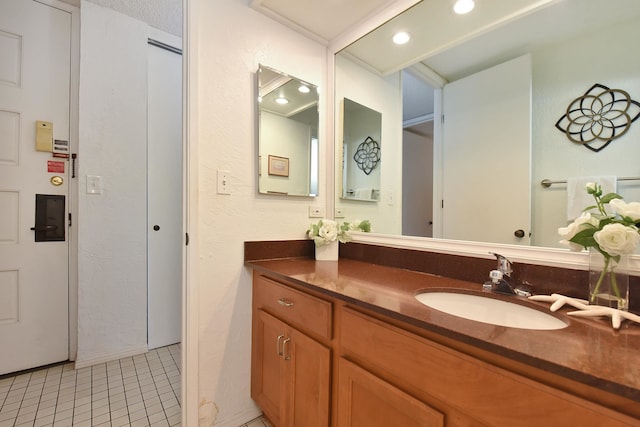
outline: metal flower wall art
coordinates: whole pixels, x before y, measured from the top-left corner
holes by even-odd
[[[381,157],[381,150],[379,144],[369,136],[358,146],[353,158],[359,168],[367,175],[369,175],[379,162]]]
[[[568,106],[565,114],[555,124],[556,128],[565,133],[572,142],[578,143],[597,153],[604,148],[613,140],[625,134],[629,129],[631,125],[640,115],[640,103],[631,99],[630,95],[626,91],[619,89],[612,89],[600,84],[594,84],[584,95],[576,99]]]

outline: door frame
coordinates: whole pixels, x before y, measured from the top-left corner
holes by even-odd
[[[71,179],[71,158],[67,167],[70,171],[68,179],[68,211],[72,219],[72,225],[68,229],[68,338],[68,348],[69,360],[75,361],[77,353],[78,309],[78,248],[77,217],[79,192],[78,177]],[[79,7],[57,0],[32,0],[39,3],[68,12],[71,16],[71,51],[69,109],[69,141],[71,153],[78,153],[79,125],[79,91],[80,59],[80,11]]]

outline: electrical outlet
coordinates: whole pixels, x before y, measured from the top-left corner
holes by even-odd
[[[308,213],[309,218],[323,218],[324,216],[324,208],[319,206],[309,206],[309,215]]]
[[[230,176],[230,172],[226,170],[217,170],[217,194],[231,195]]]
[[[335,218],[344,218],[346,214],[345,212],[345,208],[339,207],[341,208],[335,208]]]

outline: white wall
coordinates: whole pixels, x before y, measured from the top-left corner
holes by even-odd
[[[261,160],[260,189],[264,194],[268,191],[286,193],[290,195],[308,195],[310,191],[310,177],[309,173],[310,163],[310,150],[312,130],[310,126],[292,119],[263,110],[260,114],[260,133]],[[289,158],[289,175],[286,177],[273,175],[269,175],[268,170],[269,155]]]
[[[146,315],[146,121],[147,77],[146,61],[148,28],[146,24],[83,0],[81,7],[81,57],[78,177],[79,183],[79,208],[77,222],[79,236],[78,261],[78,342],[77,365],[81,366],[145,351],[147,330]],[[86,194],[86,175],[102,176],[103,194]]]
[[[251,283],[250,271],[243,266],[243,242],[247,240],[300,239],[311,222],[307,217],[309,204],[324,206],[326,193],[325,118],[322,112],[320,118],[320,195],[320,200],[300,197],[293,198],[257,194],[255,91],[255,74],[259,63],[278,69],[320,86],[320,112],[325,111],[326,93],[326,49],[249,8],[246,0],[191,0],[188,12],[189,85],[190,198],[189,203],[192,239],[189,262],[191,303],[198,305],[197,334],[200,425],[237,427],[260,413],[250,397]],[[216,169],[230,170],[232,195],[216,195]]]
[[[637,21],[625,24],[619,24],[602,32],[596,32],[533,54],[533,112],[532,195],[533,229],[532,244],[539,246],[559,247],[557,229],[567,225],[566,207],[567,199],[566,184],[558,184],[546,189],[540,186],[541,179],[564,180],[572,176],[611,175],[624,176],[638,176],[638,160],[640,156],[640,121],[636,121],[625,135],[612,141],[608,146],[597,153],[570,141],[565,134],[555,128],[556,121],[564,114],[569,103],[583,94],[596,82],[614,89],[626,90],[634,100],[640,101],[640,75],[636,72],[640,67],[640,55],[621,53],[637,33]],[[618,192],[628,201],[640,201],[640,186],[637,181],[618,182]]]
[[[401,234],[402,182],[402,97],[399,72],[383,78],[368,71],[340,55],[336,55],[336,79],[336,105],[340,104],[344,97],[382,113],[382,135],[379,142],[381,149],[380,174],[380,183],[381,197],[379,202],[363,202],[338,199],[336,205],[344,208],[346,215],[345,220],[367,219],[371,221],[372,229],[375,233]],[[342,152],[342,134],[341,118],[336,117],[335,141],[337,141],[336,157]],[[340,198],[340,185],[336,185],[336,198]],[[336,106],[336,112],[341,110]],[[340,183],[338,177],[335,182]]]

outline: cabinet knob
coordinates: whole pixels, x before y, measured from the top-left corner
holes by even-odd
[[[278,298],[278,303],[283,306],[286,307],[291,307],[295,304],[291,301],[287,300],[284,298],[280,298],[279,300]]]
[[[525,231],[521,229],[519,229],[514,232],[514,236],[518,238],[521,238],[525,236]]]

